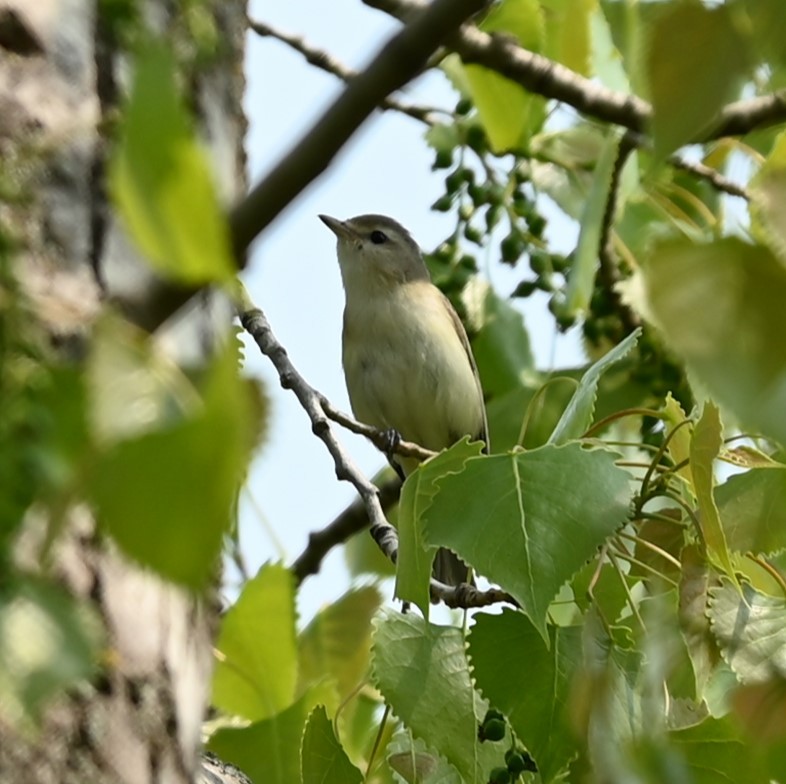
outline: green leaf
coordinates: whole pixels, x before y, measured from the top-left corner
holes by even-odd
[[[786,264],[786,200],[786,131],[778,136],[772,151],[752,180],[750,188],[751,198],[749,205],[754,233],[760,234],[782,263]]]
[[[699,522],[702,534],[709,555],[730,577],[734,574],[723,528],[713,494],[714,486],[714,462],[720,451],[722,440],[722,428],[718,408],[708,400],[704,406],[701,416],[694,428],[690,449],[690,467],[699,510]]]
[[[0,717],[4,723],[20,724],[27,720],[37,721],[46,705],[51,699],[87,680],[95,674],[98,665],[99,647],[103,644],[100,621],[87,606],[79,603],[59,586],[33,578],[10,582],[6,574],[0,597]]]
[[[373,660],[373,680],[396,716],[431,748],[435,749],[453,765],[465,781],[486,782],[492,768],[499,764],[504,752],[502,743],[480,742],[478,738],[478,726],[485,713],[486,706],[474,689],[470,675],[462,632],[457,628],[432,625],[411,614],[404,615],[385,609],[378,618],[374,637]]]
[[[650,316],[660,328],[667,342],[685,361],[713,398],[733,412],[745,425],[786,443],[786,344],[780,337],[783,325],[783,304],[786,300],[786,270],[766,248],[749,245],[736,238],[726,238],[709,244],[697,245],[683,241],[666,242],[657,246],[643,268]]]
[[[786,467],[778,465],[768,468],[758,468],[730,477],[726,482],[715,489],[715,498],[728,542],[730,548],[734,551],[771,554],[786,549]]]
[[[769,779],[759,762],[746,745],[735,722],[729,716],[719,719],[708,717],[698,724],[670,732],[668,738],[670,745],[680,753],[686,764],[686,772],[692,784],[767,784]]]
[[[420,465],[418,469],[407,477],[401,492],[398,515],[399,549],[396,567],[396,596],[403,600],[412,602],[418,606],[427,620],[429,616],[430,600],[429,585],[436,548],[428,546],[423,536],[422,517],[438,490],[436,481],[443,476],[462,471],[467,460],[480,454],[483,445],[477,442],[471,443],[465,438],[437,456]]]
[[[168,579],[192,588],[202,588],[216,570],[223,537],[232,522],[232,509],[250,457],[261,417],[261,405],[252,382],[239,378],[235,354],[229,349],[214,360],[205,381],[202,407],[192,417],[175,425],[113,444],[97,464],[90,480],[92,495],[99,508],[101,523],[128,555]]]
[[[637,18],[641,8],[638,4],[631,6],[627,3],[625,18],[625,28],[631,39],[628,46],[624,47],[625,59],[615,43],[612,24],[610,26],[608,10],[610,4],[605,2],[603,10],[596,8],[590,15],[592,51],[592,72],[606,87],[625,93],[632,93],[631,80],[636,78],[639,70],[638,53],[641,47]]]
[[[359,770],[352,765],[336,737],[324,706],[320,705],[313,710],[306,724],[302,742],[301,757],[302,784],[350,784],[363,782],[363,776]]]
[[[606,370],[619,361],[633,349],[642,331],[637,329],[609,351],[586,371],[549,439],[549,443],[558,445],[580,437],[589,427],[593,419],[600,378]]]
[[[299,675],[299,693],[307,685],[328,676],[335,680],[340,700],[348,697],[366,677],[369,665],[371,638],[371,621],[381,602],[381,597],[377,588],[371,585],[351,590],[319,612],[300,635],[298,641]]]
[[[577,246],[567,282],[566,299],[563,310],[567,315],[576,316],[586,313],[594,288],[595,278],[599,262],[600,243],[603,230],[603,223],[612,180],[612,175],[619,151],[619,138],[613,133],[608,137],[595,166],[592,184],[586,201],[581,219],[581,227]]]
[[[213,734],[207,744],[208,750],[243,770],[253,781],[268,784],[296,784],[301,781],[301,744],[304,728],[309,715],[314,706],[322,703],[325,697],[325,685],[313,687],[287,709],[269,718],[242,728],[221,728]]]
[[[401,729],[394,736],[387,749],[387,762],[390,767],[409,784],[462,784],[463,781],[454,768],[427,747],[421,739],[415,739],[408,731]]]
[[[614,465],[615,455],[602,450],[590,450],[573,443],[558,447],[550,445],[530,451],[470,459],[461,473],[447,476],[439,481],[439,491],[424,514],[424,537],[431,545],[449,547],[486,577],[512,594],[545,638],[548,606],[561,586],[588,560],[593,557],[597,549],[627,518],[631,496],[630,475]]]
[[[534,359],[531,349],[529,335],[525,326],[522,313],[505,300],[498,296],[487,282],[475,279],[464,288],[462,296],[473,335],[472,348],[485,394],[493,398],[532,381],[536,375]]]
[[[516,734],[536,760],[542,781],[549,782],[565,767],[576,751],[576,743],[570,721],[569,702],[574,685],[574,678],[582,657],[580,627],[549,627],[548,634],[550,644],[547,650],[539,631],[520,613],[506,609],[499,615],[477,614],[469,636],[469,655],[477,687],[490,703],[505,714]]]
[[[576,72],[586,76],[590,75],[590,15],[597,4],[596,0],[540,0],[545,24],[545,55],[550,59],[561,63]]]
[[[282,566],[269,564],[263,567],[257,575],[246,583],[238,600],[227,612],[223,619],[217,645],[220,656],[213,675],[213,703],[224,711],[255,721],[273,716],[292,704],[295,694],[297,659],[295,636],[294,582],[292,574]]]
[[[747,583],[742,583],[741,590],[728,580],[724,580],[722,587],[711,590],[708,613],[712,630],[725,660],[734,671],[742,683],[749,684],[765,682],[774,674],[786,677],[786,601],[760,593]]]
[[[701,3],[678,2],[666,5],[650,29],[647,68],[653,112],[652,127],[656,156],[661,159],[678,147],[692,140],[709,129],[722,106],[734,97],[751,60],[747,40],[738,30],[731,7],[727,5],[710,8]]]
[[[465,65],[464,68],[473,100],[493,151],[499,153],[519,147],[542,123],[545,116],[545,102],[543,98],[528,93],[516,83],[479,65]],[[538,0],[503,0],[498,5],[494,6],[480,25],[481,29],[488,33],[504,33],[512,36],[527,50],[541,52],[544,33],[541,8]]]
[[[719,651],[711,632],[707,611],[710,590],[720,584],[717,573],[711,569],[697,546],[692,545],[685,548],[682,553],[683,570],[679,580],[679,623],[691,662],[696,684],[696,696],[698,700],[704,699],[704,691],[719,661]]]
[[[176,86],[174,57],[164,43],[143,49],[137,56],[134,78],[120,141],[110,167],[110,186],[114,204],[119,210],[132,237],[153,268],[159,273],[180,283],[195,285],[230,280],[236,271],[232,256],[227,225],[221,210],[207,159],[196,140]]]

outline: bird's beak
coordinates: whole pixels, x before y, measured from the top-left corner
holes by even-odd
[[[354,232],[345,222],[330,216],[320,214],[319,217],[322,222],[336,235],[338,239],[347,239],[355,236]]]

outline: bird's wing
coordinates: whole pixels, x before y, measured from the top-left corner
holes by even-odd
[[[442,296],[446,307],[463,346],[472,369],[475,380],[482,416],[482,431],[473,435],[479,440],[483,441],[486,445],[486,452],[490,452],[490,447],[487,418],[482,389],[479,374],[466,331],[457,313],[447,297],[443,294]]]

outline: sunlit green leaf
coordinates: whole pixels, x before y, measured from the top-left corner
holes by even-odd
[[[786,155],[786,131],[778,136],[773,149],[752,181],[750,209],[753,229],[758,231],[783,264],[786,265]]]
[[[713,494],[715,482],[714,475],[714,462],[719,453],[722,442],[722,429],[718,408],[708,401],[704,406],[702,413],[694,428],[690,449],[690,468],[699,511],[699,522],[706,547],[711,558],[730,576],[734,573],[723,528]]]
[[[298,637],[299,681],[302,687],[327,676],[335,680],[340,698],[345,698],[362,683],[367,674],[369,664],[371,633],[371,620],[382,600],[376,587],[367,586],[351,590],[319,612]]]
[[[713,120],[723,104],[733,98],[750,63],[748,42],[738,28],[731,7],[727,5],[710,7],[701,3],[680,2],[669,4],[649,28],[647,68],[654,115],[652,125],[656,154],[663,157],[710,128]]]
[[[496,73],[477,65],[466,65],[464,68],[474,102],[492,148],[496,152],[502,152],[516,148],[534,131],[541,125],[545,115],[543,98],[526,92],[521,86]],[[526,49],[537,52],[541,50],[544,35],[542,13],[539,0],[503,0],[498,5],[494,6],[480,26],[485,32],[510,34]]]
[[[240,596],[224,617],[216,647],[220,653],[213,677],[213,703],[224,710],[253,721],[272,717],[291,705],[295,696],[297,660],[295,634],[294,582],[292,574],[282,566],[268,564],[253,578],[246,583]]]
[[[119,210],[133,239],[156,271],[179,282],[195,285],[230,279],[236,271],[232,259],[227,225],[221,210],[206,155],[197,142],[176,85],[174,55],[162,44],[149,47],[138,54],[132,88],[119,145],[111,164],[110,183],[114,203]]]
[[[600,378],[605,371],[631,351],[638,339],[641,330],[636,330],[615,346],[589,368],[583,377],[549,439],[549,443],[557,445],[580,437],[592,423]]]
[[[657,246],[643,269],[649,310],[668,343],[686,362],[689,368],[719,403],[727,407],[742,423],[786,443],[786,342],[781,339],[783,320],[783,303],[786,299],[786,270],[767,249],[747,244],[736,238],[727,238],[713,243],[698,245],[682,241],[666,242]]]
[[[583,75],[590,75],[590,15],[597,5],[597,0],[540,0],[545,24],[545,56]]]
[[[113,444],[95,467],[91,480],[91,491],[100,511],[101,523],[128,555],[173,581],[195,588],[202,587],[217,568],[223,535],[228,531],[232,520],[232,508],[259,430],[261,404],[253,383],[239,377],[234,352],[226,351],[215,359],[205,380],[202,406],[191,417],[165,428]]]

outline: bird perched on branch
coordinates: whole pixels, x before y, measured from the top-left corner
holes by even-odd
[[[435,451],[443,450],[467,435],[488,444],[488,430],[480,381],[464,327],[448,299],[433,285],[419,248],[406,229],[390,217],[371,214],[344,221],[324,215],[318,216],[337,237],[337,252],[346,301],[344,313],[342,345],[343,365],[351,406],[356,419]],[[454,585],[468,580],[468,567],[450,551],[439,550],[433,572],[439,581]],[[415,458],[393,458],[388,456],[403,478],[418,466]]]

